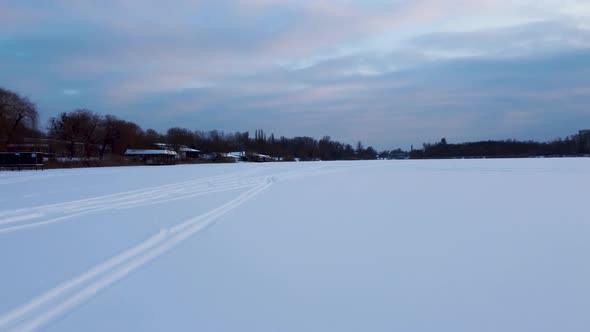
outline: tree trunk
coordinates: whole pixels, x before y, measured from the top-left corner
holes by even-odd
[[[14,133],[18,127],[20,122],[24,117],[24,115],[20,114],[19,115],[17,119],[16,119],[14,124],[13,124],[12,128],[8,134],[6,142],[6,146],[8,147],[12,140],[14,135]]]
[[[75,141],[71,141],[70,144],[69,151],[70,149],[70,159],[73,159],[75,150]]]
[[[99,158],[102,162],[104,154],[104,153],[106,149],[107,145],[107,140],[103,140],[103,141],[99,154]]]

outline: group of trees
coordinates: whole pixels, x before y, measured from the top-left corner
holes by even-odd
[[[333,140],[327,136],[319,140],[309,137],[277,138],[272,134],[268,135],[262,130],[256,130],[253,138],[249,132],[226,133],[215,130],[207,132],[176,127],[168,129],[164,134],[152,129],[144,130],[135,123],[120,119],[112,115],[102,115],[87,109],[77,109],[70,112],[65,112],[51,118],[48,123],[46,132],[39,130],[37,109],[35,105],[26,98],[8,90],[0,89],[0,150],[5,150],[13,143],[23,143],[25,138],[42,138],[50,142],[55,153],[70,157],[101,158],[108,154],[121,155],[129,148],[154,148],[155,143],[164,143],[176,149],[185,146],[200,150],[204,153],[220,153],[236,151],[253,152],[270,155],[288,160],[297,158],[301,160],[334,160],[377,159],[378,153],[371,147],[365,148],[360,141],[355,147]]]
[[[171,128],[165,134],[160,136],[158,140],[174,146],[184,145],[195,148],[205,153],[240,151],[255,152],[289,160],[297,158],[301,160],[342,160],[365,159],[377,159],[377,153],[372,147],[364,148],[360,142],[355,150],[351,145],[332,140],[329,135],[319,140],[310,137],[296,137],[292,138],[282,137],[276,138],[274,134],[267,135],[263,130],[256,130],[252,139],[249,132],[226,133],[215,130],[207,132],[199,131],[193,131],[183,128]]]
[[[89,158],[97,156],[101,159],[103,158],[107,149],[110,153],[121,154],[128,148],[136,146],[143,147],[147,145],[146,140],[147,136],[139,126],[135,123],[119,119],[117,117],[110,115],[103,116],[86,109],[78,109],[68,113],[63,113],[50,119],[48,127],[47,137],[53,139],[62,141],[67,143],[67,152],[70,157],[74,157],[78,151],[77,146],[82,145],[84,157]]]
[[[546,142],[505,140],[506,141],[485,141],[450,144],[443,138],[440,142],[423,144],[423,150],[413,150],[409,154],[399,149],[395,150],[378,152],[372,147],[365,148],[360,141],[354,146],[336,141],[327,136],[319,140],[311,137],[278,138],[261,130],[256,130],[252,138],[249,132],[226,133],[215,130],[206,132],[177,127],[171,128],[164,133],[160,133],[153,129],[144,130],[136,123],[120,119],[112,115],[101,115],[90,110],[82,109],[62,113],[50,119],[45,133],[39,129],[39,117],[36,105],[27,98],[0,87],[0,152],[21,144],[27,139],[42,138],[47,141],[59,143],[53,152],[71,157],[98,158],[102,160],[106,154],[121,155],[129,148],[154,148],[155,143],[164,143],[176,149],[185,146],[200,150],[204,153],[218,153],[241,151],[260,153],[291,160],[296,158],[302,160],[346,160],[369,159],[429,158],[500,157],[590,155],[590,132],[584,132],[562,139]]]
[[[297,158],[301,160],[343,160],[366,159],[376,159],[378,155],[377,151],[371,147],[364,148],[360,141],[356,147],[333,140],[328,135],[319,140],[311,137],[296,137],[292,138],[282,137],[277,138],[274,134],[267,135],[263,130],[256,130],[252,139],[249,132],[226,133],[215,130],[205,132],[197,130],[193,131],[183,128],[174,127],[168,130],[165,134],[161,135],[150,129],[147,131],[149,138],[147,143],[164,142],[175,147],[183,145],[197,149],[205,153],[243,151],[260,153],[282,158],[288,160]]]
[[[242,151],[253,152],[270,155],[288,160],[297,158],[301,160],[334,160],[377,159],[377,153],[372,147],[364,148],[360,141],[355,150],[351,145],[338,142],[327,136],[318,141],[311,137],[275,138],[274,134],[267,136],[263,130],[257,130],[253,139],[248,132],[225,133],[215,130],[207,132],[177,127],[171,128],[162,134],[152,129],[143,131],[137,124],[119,119],[111,115],[103,116],[88,110],[82,109],[67,113],[63,113],[51,119],[49,124],[48,137],[68,142],[68,152],[70,156],[74,156],[76,149],[76,144],[83,144],[86,159],[97,155],[102,159],[106,151],[116,154],[122,154],[128,148],[153,148],[156,143],[164,143],[176,149],[182,146],[194,148],[206,153],[222,153],[236,151]]]
[[[590,154],[590,134],[581,133],[564,138],[548,142],[505,140],[501,141],[484,141],[449,144],[444,137],[440,142],[433,144],[424,144],[423,150],[415,150],[411,152],[411,158],[433,158],[494,157],[498,158],[503,157],[520,157],[543,156],[563,156],[586,155]]]

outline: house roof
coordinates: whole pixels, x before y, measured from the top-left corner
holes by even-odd
[[[125,151],[125,155],[168,155],[175,156],[178,154],[174,151],[168,150],[147,149],[146,149],[128,149]]]
[[[231,152],[227,153],[227,156],[238,158],[245,157],[246,155],[245,151],[233,151],[235,152]]]
[[[232,153],[219,153],[220,156],[227,158],[231,158],[240,159],[241,157]]]
[[[271,156],[262,154],[254,153],[252,155],[257,157],[264,158],[272,158]]]
[[[180,147],[179,150],[181,152],[200,152],[200,150],[194,149],[187,147]]]

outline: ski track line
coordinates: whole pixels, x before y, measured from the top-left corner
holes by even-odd
[[[61,222],[76,217],[102,211],[117,209],[121,210],[123,209],[139,207],[146,205],[150,205],[160,204],[173,201],[196,197],[208,194],[252,187],[252,185],[244,185],[244,186],[216,189],[185,196],[159,201],[152,203],[138,204],[120,207],[114,207],[110,206],[97,208],[63,216],[22,225],[0,228],[0,234],[10,233],[22,230],[24,230]]]
[[[21,176],[12,177],[0,178],[0,185],[5,185],[17,183],[27,182],[36,180],[41,178],[46,179],[44,178],[49,178],[63,176],[62,174],[58,174],[44,175],[39,174],[37,175],[31,176],[19,175]]]
[[[204,228],[210,227],[220,217],[260,194],[272,184],[273,180],[269,177],[265,182],[241,194],[236,198],[206,213],[188,220],[174,227],[161,231],[144,242],[130,249],[91,269],[79,276],[64,283],[40,296],[0,317],[0,328],[12,328],[8,331],[33,331],[46,325],[55,319],[70,311],[75,309],[103,290],[164,253],[170,250]]]
[[[113,200],[117,200],[123,197],[129,196],[133,194],[143,194],[175,187],[190,185],[208,182],[219,179],[229,178],[233,176],[239,176],[241,172],[236,172],[238,173],[231,174],[208,177],[200,179],[169,184],[147,188],[142,188],[134,190],[100,196],[84,199],[72,201],[58,203],[45,205],[33,208],[59,208],[63,206],[67,207],[69,205],[97,201],[102,201],[108,199]],[[0,212],[0,215],[3,215],[31,209],[32,208],[22,208],[16,210]]]
[[[60,316],[72,310],[87,301],[101,290],[111,285],[163,253],[171,249],[198,231],[213,226],[216,219],[259,194],[279,179],[284,180],[313,175],[320,175],[332,172],[321,170],[322,166],[311,169],[279,173],[272,176],[266,176],[261,184],[251,189],[219,207],[197,217],[188,220],[174,227],[163,230],[142,243],[95,267],[80,276],[65,283],[53,289],[24,305],[0,317],[0,328],[9,327],[21,322],[35,310],[42,310],[42,306],[51,306],[48,310],[13,329],[10,331],[32,331],[45,325]],[[67,293],[81,287],[84,288],[66,298]],[[60,297],[65,298],[56,306],[52,305],[53,302],[58,302]]]
[[[249,188],[256,184],[256,183],[243,184],[245,185],[230,186],[215,188],[197,192],[187,195],[165,199],[145,202],[145,201],[124,202],[120,204],[116,204],[82,210],[78,212],[72,213],[66,215],[45,220],[36,221],[22,225],[11,226],[2,228],[0,226],[0,234],[9,233],[51,224],[61,222],[76,217],[106,210],[120,210],[145,206],[149,206],[187,199],[214,193],[237,190],[240,189]]]
[[[142,188],[134,190],[77,200],[44,205],[35,207],[19,208],[20,209],[0,211],[0,217],[8,215],[16,215],[19,213],[30,213],[31,210],[46,210],[50,211],[57,210],[67,210],[74,209],[80,206],[88,206],[92,204],[97,204],[113,202],[117,202],[122,199],[127,198],[148,195],[166,190],[185,188],[199,184],[206,184],[213,185],[220,182],[213,182],[220,180],[229,180],[254,173],[262,169],[251,169],[223,175],[219,175],[188,181],[147,188]],[[307,170],[296,170],[284,173],[298,173],[321,168],[321,165]],[[0,219],[0,224],[5,223],[5,219]]]
[[[158,200],[178,194],[180,196],[172,197],[175,200],[182,199],[186,196],[193,196],[196,194],[220,191],[217,189],[229,190],[242,188],[246,185],[256,185],[255,178],[237,178],[231,177],[215,182],[211,182],[209,178],[206,183],[201,183],[199,186],[192,182],[183,183],[167,190],[157,189],[151,189],[142,193],[132,194],[122,197],[111,198],[102,200],[89,199],[76,201],[67,203],[60,206],[53,205],[24,209],[2,213],[6,217],[0,220],[0,226],[8,224],[28,221],[57,214],[67,214],[78,215],[78,213],[90,210],[101,210],[105,207],[118,208],[129,205],[147,202],[158,203]],[[172,201],[169,197],[166,201]]]
[[[56,209],[54,204],[47,207],[43,206],[33,213],[27,209],[27,215],[18,216],[0,219],[0,234],[9,233],[38,227],[65,221],[72,218],[96,212],[108,210],[119,210],[166,203],[195,197],[213,193],[247,188],[258,184],[265,179],[261,176],[250,178],[239,178],[250,173],[254,173],[259,170],[247,170],[232,174],[196,180],[200,183],[206,182],[208,187],[202,188],[198,186],[192,187],[193,182],[187,182],[157,187],[160,192],[156,195],[157,190],[150,188],[142,193],[134,193],[125,197],[117,197],[115,203],[110,197],[121,194],[106,195],[109,199],[101,201],[95,201],[91,204],[79,204],[80,201],[87,202],[95,199],[88,199],[71,202],[70,206]],[[323,166],[318,166],[305,170],[296,170],[274,174],[274,178],[287,179],[328,172],[331,171],[322,171]],[[43,220],[32,220],[62,213],[66,214]],[[161,191],[161,187],[169,187],[168,191]],[[167,197],[180,192],[181,196]],[[21,223],[21,225],[5,226],[13,223]],[[217,183],[211,182],[220,179]]]
[[[83,199],[65,202],[50,204],[34,207],[15,209],[17,210],[0,211],[0,216],[17,213],[34,209],[66,208],[70,205],[75,204],[91,203],[97,201],[103,201],[107,200],[116,201],[124,197],[135,194],[139,195],[146,194],[163,190],[206,183],[210,183],[215,180],[226,179],[237,177],[258,171],[255,169],[253,170],[247,170],[228,174],[212,176],[194,180],[181,182],[146,188],[142,188],[134,190]]]

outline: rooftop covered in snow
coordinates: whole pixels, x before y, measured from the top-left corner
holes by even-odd
[[[125,151],[125,155],[168,155],[175,156],[178,154],[174,151],[168,150],[148,149],[128,149]]]

